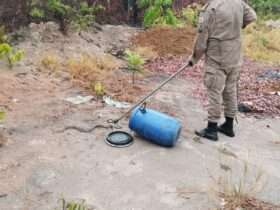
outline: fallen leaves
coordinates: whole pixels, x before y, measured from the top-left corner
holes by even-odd
[[[256,198],[246,197],[248,196],[243,196],[237,199],[236,197],[232,196],[224,196],[225,204],[222,209],[233,210],[239,209],[254,210],[258,209],[259,210],[275,210],[280,209],[280,206],[267,202],[260,200]]]
[[[245,59],[243,65],[241,69],[239,85],[239,103],[250,103],[250,111],[254,113],[260,113],[272,115],[280,115],[280,96],[277,94],[271,94],[272,92],[276,92],[280,91],[280,80],[278,77],[272,78],[260,78],[260,76],[265,74],[268,70],[271,71],[276,72],[275,75],[280,74],[280,66],[271,66],[254,62],[249,59]],[[205,89],[203,85],[203,62],[199,62],[197,65],[192,68],[187,69],[179,76],[192,81],[193,83],[192,92],[194,97],[199,98],[205,106],[207,103],[207,97]],[[168,57],[161,57],[154,60],[145,66],[152,71],[160,73],[169,74],[176,72],[179,67],[187,60],[187,57],[170,56]]]
[[[239,101],[244,102],[242,101],[247,101],[251,102],[252,106],[252,112],[271,114],[269,115],[280,115],[280,97],[275,94],[271,94],[271,91],[278,91],[280,88],[280,84],[279,86],[280,81],[278,77],[272,78],[266,78],[260,79],[259,76],[263,74],[269,70],[273,70],[276,72],[280,72],[280,67],[276,67],[270,66],[265,65],[254,62],[248,59],[246,59],[243,65],[241,72],[239,86]]]

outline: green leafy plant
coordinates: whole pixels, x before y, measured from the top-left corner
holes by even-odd
[[[5,31],[5,26],[0,26],[0,44],[6,42],[8,38]]]
[[[125,52],[125,59],[127,60],[128,64],[128,68],[132,73],[132,83],[135,84],[135,73],[141,73],[143,70],[144,59],[138,54],[134,52],[127,50]]]
[[[71,18],[73,13],[73,9],[72,7],[68,5],[63,3],[62,0],[48,0],[44,1],[36,0],[32,0],[31,5],[31,7],[30,16],[36,20],[42,21],[57,20],[60,26],[60,30],[65,34],[67,33],[67,29]]]
[[[95,14],[99,11],[105,8],[97,4],[89,5],[87,2],[83,1],[81,3],[77,2],[75,4],[65,3],[61,0],[46,0],[45,2],[36,0],[32,0],[31,7],[30,16],[36,20],[45,21],[53,20],[58,22],[60,26],[60,30],[65,34],[67,34],[70,25],[74,25],[76,29],[83,30],[90,26],[95,20]]]
[[[97,82],[95,81],[91,81],[90,86],[90,88],[93,92],[94,90],[94,92],[97,97],[101,97],[105,95],[105,88],[103,83],[98,81]]]
[[[20,61],[23,57],[24,55],[24,51],[22,50],[17,50],[12,47],[12,46],[7,43],[4,43],[0,44],[0,59],[6,59],[10,68],[12,68],[16,62]]]
[[[145,27],[150,27],[150,26],[159,24],[160,25],[176,25],[178,24],[178,20],[174,14],[172,8],[172,6],[173,0],[139,0],[138,5],[139,3],[140,8],[145,8],[144,19],[143,23]]]
[[[33,8],[30,13],[30,14],[33,18],[37,18],[42,19],[45,17],[45,11],[41,9],[37,8]]]
[[[63,3],[62,0],[48,0],[47,5],[48,10],[52,13],[53,13],[54,18],[57,19],[60,25],[60,27],[61,31],[65,34],[67,34],[69,24],[71,21],[71,17],[73,14],[73,8]]]
[[[252,6],[257,12],[259,16],[260,16],[264,19],[279,19],[280,17],[280,4],[278,0],[249,0],[249,2]]]
[[[47,3],[48,9],[54,13],[54,14],[63,16],[67,16],[67,15],[71,10],[72,9],[71,6],[68,5],[63,3],[62,0],[48,0]]]
[[[54,210],[91,210],[87,206],[84,200],[83,200],[79,202],[73,201],[68,201],[70,202],[66,201],[63,197],[61,200],[61,208],[57,208]]]
[[[198,23],[199,10],[201,7],[201,6],[197,4],[194,4],[190,5],[182,10],[182,15],[184,22],[193,26],[196,27]]]
[[[104,7],[100,5],[94,5],[90,6],[87,2],[83,2],[81,3],[80,4],[79,9],[76,10],[74,19],[73,20],[73,24],[80,30],[84,30],[88,28],[93,22],[95,22],[96,13],[100,11],[100,10],[104,10]]]

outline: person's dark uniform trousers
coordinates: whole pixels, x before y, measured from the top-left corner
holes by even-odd
[[[218,139],[218,131],[230,137],[234,137],[233,123],[237,112],[237,85],[239,78],[240,67],[242,63],[241,46],[241,31],[250,23],[256,20],[257,17],[255,11],[247,4],[241,0],[208,0],[202,9],[199,16],[198,33],[192,55],[189,61],[190,66],[197,63],[203,55],[205,55],[204,76],[204,84],[207,89],[208,100],[209,104],[208,111],[208,126],[204,129],[200,131],[195,131],[196,135],[212,140],[217,141]],[[222,125],[218,127],[218,123],[222,112],[222,106],[224,103],[224,109],[225,121]]]

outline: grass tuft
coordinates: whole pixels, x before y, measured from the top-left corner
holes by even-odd
[[[56,72],[60,69],[62,68],[62,63],[58,56],[54,54],[48,53],[50,54],[45,54],[41,59],[41,65],[46,69],[51,71],[52,72]]]
[[[243,39],[243,47],[246,55],[253,59],[257,61],[261,61],[273,64],[279,65],[280,63],[280,29],[274,28],[269,28],[264,25],[261,23],[256,23],[249,25],[244,32]]]
[[[212,189],[219,198],[220,202],[220,206],[217,210],[235,210],[239,209],[254,210],[258,209],[261,210],[273,210],[280,209],[280,206],[278,206],[268,202],[266,202],[257,198],[257,194],[262,192],[266,184],[266,177],[263,171],[258,168],[251,168],[248,162],[244,161],[241,168],[235,169],[225,163],[220,163],[220,167],[224,174],[215,179],[210,173],[211,180],[214,181],[215,185],[214,189]]]

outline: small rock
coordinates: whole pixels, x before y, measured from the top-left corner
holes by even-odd
[[[28,73],[27,71],[21,71],[17,73],[16,72],[15,76],[21,78],[25,77]]]
[[[8,196],[8,194],[0,194],[0,198],[3,198]]]
[[[94,100],[94,97],[90,95],[86,96],[76,95],[78,96],[68,97],[64,100],[68,102],[69,102],[75,105],[77,105],[92,102],[90,101]]]
[[[20,101],[16,98],[14,98],[11,100],[15,103],[19,102]]]
[[[270,95],[273,95],[280,96],[280,91],[272,91],[274,92],[269,92]]]
[[[64,71],[57,71],[55,74],[62,82],[71,80],[71,77],[69,73]]]
[[[49,21],[50,22],[45,23],[45,30],[53,32],[55,32],[59,31],[59,25],[57,23]]]
[[[252,106],[253,106],[252,102],[241,102],[238,106],[238,107],[239,112],[247,113],[252,112]]]
[[[269,27],[276,28],[280,28],[280,20],[269,20],[265,22],[265,25]]]
[[[220,168],[225,171],[230,171],[231,169],[228,165],[220,163]]]
[[[202,142],[200,137],[196,136],[194,138],[193,136],[193,141],[197,142],[198,143],[203,144],[203,142]]]
[[[267,69],[269,70],[265,70],[262,74],[258,76],[258,79],[262,78],[267,79],[280,79],[280,71],[275,69]]]

